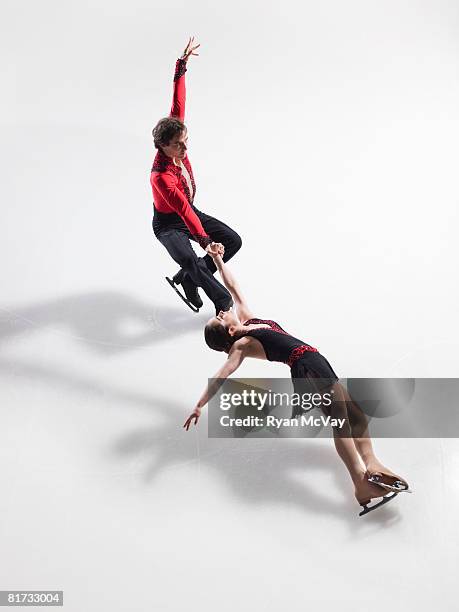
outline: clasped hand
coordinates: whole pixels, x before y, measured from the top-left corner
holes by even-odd
[[[225,250],[224,244],[212,242],[205,248],[205,251],[213,258],[220,256],[223,257]]]

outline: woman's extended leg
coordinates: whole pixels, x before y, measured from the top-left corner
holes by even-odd
[[[378,485],[368,482],[367,468],[361,458],[356,442],[352,436],[352,420],[349,414],[346,398],[344,392],[344,388],[337,382],[333,386],[334,401],[331,408],[331,414],[332,418],[345,418],[345,425],[342,429],[333,428],[334,440],[336,451],[346,466],[354,484],[356,500],[362,505],[368,503],[372,498],[381,497],[388,492]]]
[[[366,468],[367,477],[376,476],[380,476],[382,483],[391,486],[398,480],[404,484],[406,489],[408,489],[408,483],[402,478],[384,466],[375,455],[371,439],[368,428],[368,421],[365,415],[356,402],[352,399],[347,390],[340,385],[344,400],[346,404],[356,448]]]

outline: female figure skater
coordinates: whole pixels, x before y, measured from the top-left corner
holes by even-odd
[[[226,378],[236,371],[246,357],[283,362],[290,366],[294,388],[300,390],[303,382],[315,383],[317,390],[331,389],[334,400],[331,407],[332,417],[346,418],[345,429],[333,431],[336,450],[348,470],[354,485],[356,499],[363,508],[361,516],[388,502],[401,492],[410,491],[407,482],[386,468],[375,456],[369,435],[366,418],[341,384],[328,361],[313,347],[287,333],[274,321],[254,318],[232,274],[219,255],[218,245],[209,245],[209,251],[225,285],[232,296],[236,311],[220,311],[217,316],[210,319],[205,328],[205,340],[210,348],[228,353],[227,361],[216,374],[184,425],[187,432],[192,423],[197,424],[202,408],[216,392]],[[368,506],[373,498],[382,498],[378,503]]]
[[[155,235],[182,269],[172,279],[167,277],[167,281],[191,309],[197,312],[202,305],[197,286],[201,287],[214,304],[217,312],[228,309],[232,304],[230,294],[213,275],[216,271],[214,262],[208,254],[201,258],[197,257],[190,243],[190,239],[196,241],[206,252],[208,244],[214,241],[221,244],[220,248],[226,262],[241,248],[241,238],[236,232],[222,222],[198,210],[193,204],[196,191],[196,187],[190,162],[187,155],[188,137],[187,129],[184,123],[186,94],[185,83],[185,75],[188,60],[200,45],[195,45],[193,36],[189,41],[181,57],[176,61],[172,107],[169,116],[160,120],[152,131],[155,146],[158,150],[153,164],[150,180],[153,192],[154,204],[153,230]],[[185,295],[177,288],[180,284]]]

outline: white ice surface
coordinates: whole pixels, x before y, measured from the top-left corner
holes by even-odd
[[[150,127],[169,110],[173,64],[190,33],[202,42],[201,56],[191,60],[187,76],[190,155],[197,181],[197,206],[229,223],[242,234],[243,247],[232,265],[257,315],[273,318],[322,350],[341,376],[457,377],[457,235],[459,111],[457,4],[448,1],[236,2],[54,2],[4,3],[1,28],[1,181],[0,419],[0,589],[64,589],[65,609],[71,612],[283,610],[303,611],[315,603],[320,610],[457,610],[459,441],[455,440],[376,440],[376,450],[385,463],[408,478],[415,492],[360,520],[348,478],[329,440],[216,440],[207,438],[206,417],[188,434],[180,427],[222,358],[202,345],[202,326],[212,311],[209,302],[198,316],[185,309],[162,278],[176,269],[152,233],[149,169],[153,155]],[[244,363],[243,376],[287,376],[281,364]]]

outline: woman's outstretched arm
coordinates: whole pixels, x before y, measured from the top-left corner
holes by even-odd
[[[245,351],[246,339],[243,338],[233,345],[228,356],[227,360],[214,376],[199,400],[191,414],[184,423],[184,427],[187,431],[194,420],[195,426],[201,414],[201,410],[217,392],[227,378],[235,371],[236,371],[242,362],[245,356]]]
[[[219,273],[225,286],[231,294],[235,304],[237,315],[241,322],[244,322],[254,317],[247,303],[233,274],[223,260],[221,252],[218,250],[217,246],[210,245],[206,250],[211,255]]]

